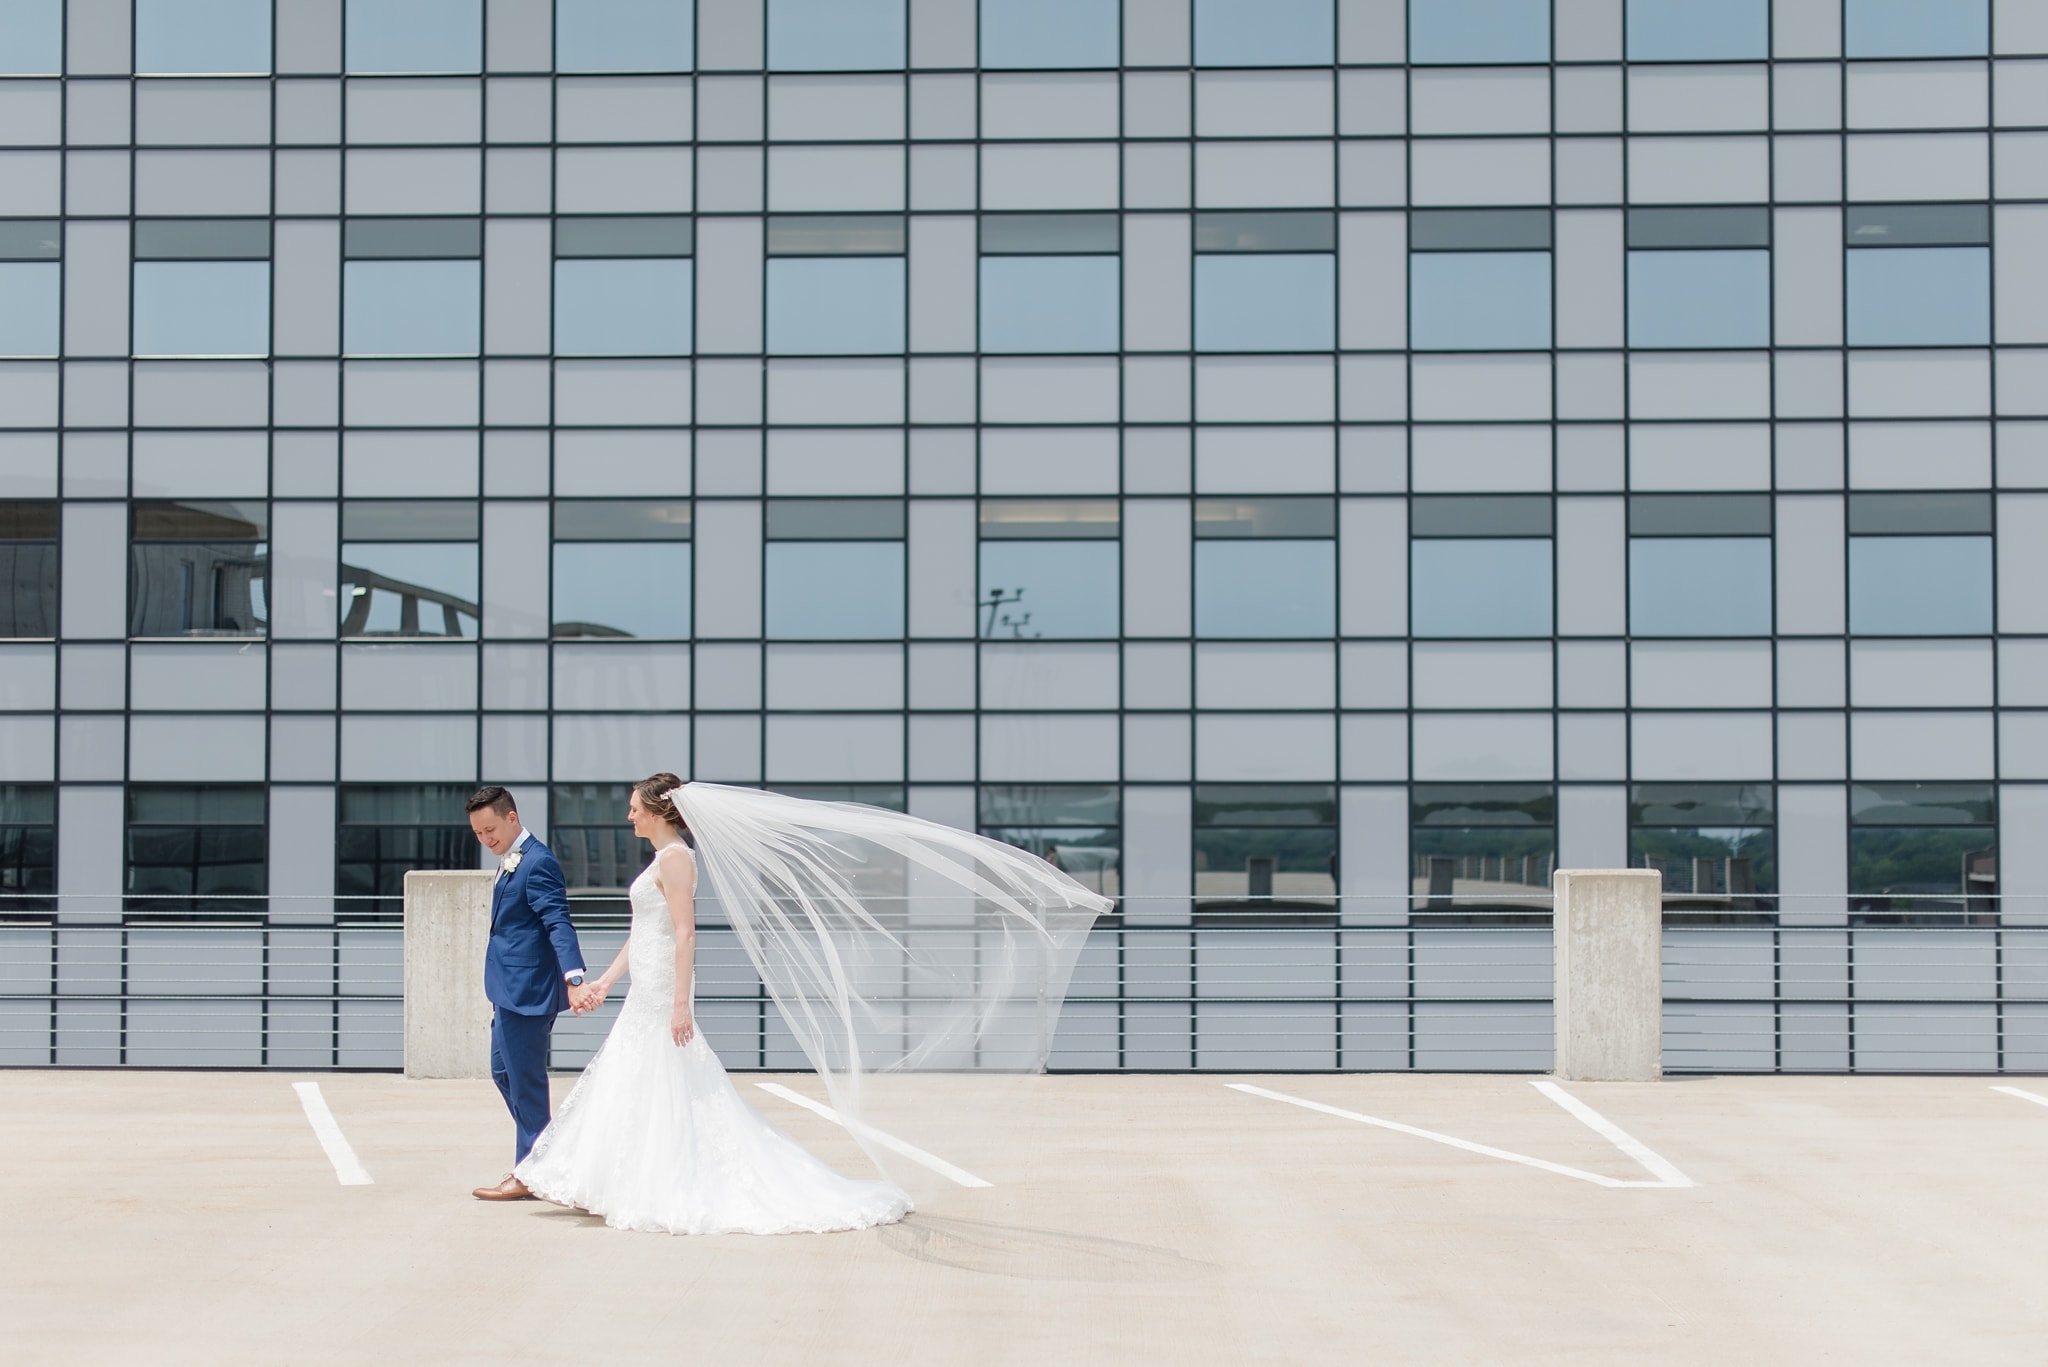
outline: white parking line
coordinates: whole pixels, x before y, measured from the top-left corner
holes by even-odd
[[[2004,1085],[1993,1085],[1990,1090],[2002,1093],[2043,1106],[2048,1108],[2048,1097],[2018,1088]]]
[[[868,1126],[851,1124],[836,1111],[780,1084],[769,1082],[756,1082],[758,1087],[785,1100],[809,1110],[854,1133],[914,1161],[964,1187],[985,1189],[993,1184],[894,1136]]]
[[[1659,1172],[1659,1180],[1651,1181],[1617,1179],[1390,1120],[1370,1116],[1245,1083],[1227,1083],[1231,1089],[1439,1143],[1451,1147],[1582,1180],[1607,1188],[1663,1189],[1693,1186],[1691,1179],[1587,1108],[1585,1116],[1578,1113],[1576,1099],[1567,1097],[1566,1109],[1654,1172]],[[1648,1155],[1655,1163],[1645,1162],[1634,1150]],[[1615,1141],[1618,1134],[1628,1145]],[[1588,1116],[1601,1123],[1593,1125]]]
[[[310,1124],[326,1155],[335,1169],[339,1183],[346,1186],[371,1185],[374,1180],[356,1157],[328,1106],[316,1082],[299,1082],[293,1084]]]
[[[1535,1078],[1533,1086],[1658,1178],[1660,1182],[1627,1184],[1639,1186],[1692,1187],[1695,1183],[1669,1162],[1598,1113],[1580,1099],[1566,1092],[1556,1082]]]

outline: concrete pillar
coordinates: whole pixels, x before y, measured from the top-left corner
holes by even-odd
[[[1661,873],[1647,869],[1559,870],[1554,876],[1555,1074],[1564,1079],[1608,1081],[1651,1081],[1661,1077]]]
[[[477,1079],[489,1077],[491,1007],[483,989],[494,870],[463,871],[408,871],[404,883],[404,1068],[408,1077]]]

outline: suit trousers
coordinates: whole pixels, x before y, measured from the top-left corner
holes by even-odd
[[[491,1037],[492,1077],[505,1100],[516,1126],[515,1163],[525,1160],[540,1132],[549,1124],[551,1113],[547,1066],[555,1013],[524,1015],[498,1007],[494,1008]]]

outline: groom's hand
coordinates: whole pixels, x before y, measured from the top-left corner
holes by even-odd
[[[573,1012],[579,1016],[593,1011],[602,1005],[608,996],[608,989],[601,983],[593,981],[571,991],[571,1007]]]

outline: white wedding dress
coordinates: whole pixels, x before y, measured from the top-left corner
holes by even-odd
[[[676,986],[674,923],[650,866],[631,884],[630,991],[604,1044],[515,1174],[537,1197],[600,1214],[611,1227],[676,1234],[828,1232],[899,1221],[913,1206],[907,1194],[889,1182],[846,1179],[776,1129],[743,1101],[700,1028],[686,1047],[674,1045],[670,1024]]]

